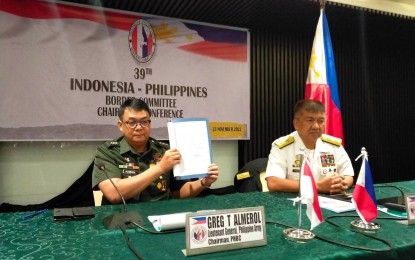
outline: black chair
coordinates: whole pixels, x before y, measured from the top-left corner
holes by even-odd
[[[234,185],[238,193],[239,192],[248,192],[261,191],[268,190],[266,186],[264,187],[262,186],[267,185],[261,181],[261,173],[265,172],[268,162],[268,158],[260,158],[251,161],[247,163],[235,174],[234,181]]]

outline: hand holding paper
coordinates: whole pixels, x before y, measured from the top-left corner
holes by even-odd
[[[205,178],[205,185],[209,186],[217,180],[219,173],[219,167],[215,164],[210,164],[208,168],[208,174],[210,174],[206,177]]]
[[[179,164],[181,160],[181,155],[177,148],[173,148],[168,150],[164,153],[164,154],[162,158],[158,164],[163,171],[166,172],[172,169],[175,165]]]
[[[210,135],[209,125],[207,119],[195,118],[189,119],[175,119],[167,124],[169,135],[170,147],[179,149],[181,156],[180,163],[174,166],[173,170],[175,178],[182,179],[199,178],[208,176],[208,167],[212,163]],[[209,184],[215,182],[211,176],[205,179]],[[214,172],[218,170],[213,167],[209,169]]]

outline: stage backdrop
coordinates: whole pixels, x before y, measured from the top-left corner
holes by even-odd
[[[150,105],[152,120],[152,136],[159,139],[167,139],[167,121],[173,118],[205,117],[209,119],[212,139],[249,139],[250,100],[249,33],[246,29],[225,27],[135,13],[57,2],[30,0],[0,0],[0,7],[0,141],[41,140],[105,140],[115,138],[121,134],[116,126],[118,106],[128,97],[141,98]]]

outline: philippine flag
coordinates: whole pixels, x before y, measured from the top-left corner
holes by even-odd
[[[301,173],[300,184],[300,192],[302,201],[306,200],[307,205],[307,209],[306,213],[311,223],[311,230],[322,222],[323,222],[323,218],[318,198],[318,191],[317,191],[313,175],[307,159],[304,159],[303,165]]]
[[[368,157],[366,151],[362,149],[363,162],[360,170],[359,174],[352,196],[352,201],[355,206],[357,212],[363,222],[367,224],[372,220],[376,218],[378,214],[377,209],[376,198],[374,189],[373,184],[371,172],[368,161]]]
[[[206,217],[197,217],[193,218],[193,225],[207,224],[206,223]]]
[[[341,111],[337,82],[335,64],[329,28],[326,16],[322,8],[317,26],[311,54],[305,92],[305,99],[319,100],[325,105],[327,117],[326,124],[325,133],[343,139],[343,131]]]

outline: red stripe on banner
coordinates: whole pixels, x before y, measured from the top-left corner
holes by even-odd
[[[151,33],[148,35],[147,44],[147,51],[148,49],[147,53],[150,54],[152,50],[153,46],[153,38],[152,40],[153,35]]]
[[[197,54],[216,58],[226,60],[242,62],[247,62],[247,45],[235,45],[227,43],[216,43],[205,41],[195,43],[186,45],[178,47],[180,49],[191,52]]]
[[[326,122],[325,133],[343,139],[342,122],[342,117],[341,113],[331,98],[330,87],[326,84],[306,84],[305,97],[307,99],[312,99],[321,101],[325,105],[326,109],[326,115],[327,117]]]
[[[141,18],[141,16],[124,14],[111,11],[105,11],[84,7],[68,5],[57,3],[46,2],[34,0],[0,0],[0,11],[23,17],[35,19],[57,19],[66,18],[79,19],[91,21],[106,25],[113,28],[124,30],[130,30],[131,27],[136,20]]]
[[[366,222],[369,222],[377,217],[377,208],[370,195],[367,191],[366,188],[358,184],[356,184],[352,196],[356,206],[356,210],[360,211],[360,216],[364,218]]]

